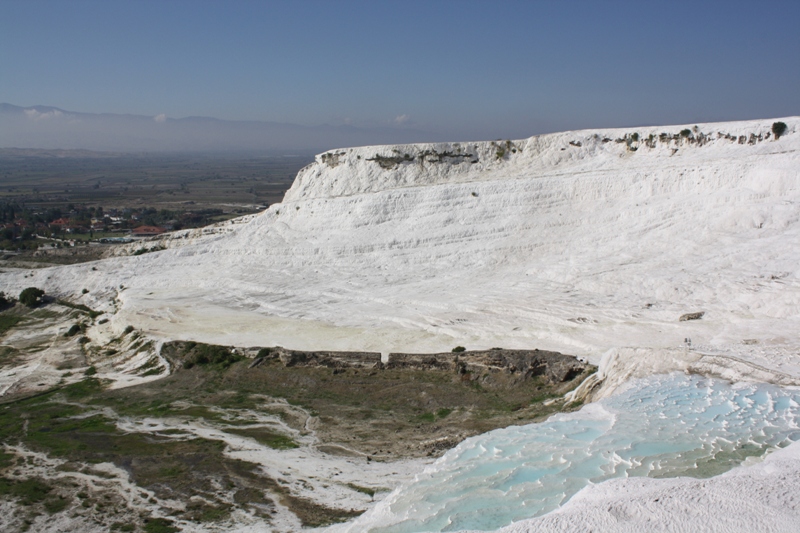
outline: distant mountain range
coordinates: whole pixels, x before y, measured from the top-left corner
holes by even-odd
[[[178,151],[227,152],[231,151],[276,153],[299,152],[319,152],[335,148],[366,145],[409,143],[441,140],[434,133],[402,128],[363,128],[345,125],[304,126],[295,124],[260,121],[234,121],[203,117],[170,118],[163,115],[151,116],[106,113],[100,114],[74,112],[48,106],[22,107],[0,102],[0,148],[74,149],[126,152],[155,152]]]

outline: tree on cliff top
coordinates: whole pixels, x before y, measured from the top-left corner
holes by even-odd
[[[783,122],[775,122],[772,126],[772,131],[774,135],[776,140],[780,138],[780,136],[784,134],[788,126]]]

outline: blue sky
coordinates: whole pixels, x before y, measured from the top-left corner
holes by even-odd
[[[568,129],[762,118],[800,114],[800,1],[790,1],[498,1],[226,1],[70,1],[2,0],[0,7],[0,101],[20,105],[51,105],[74,111],[124,113],[181,117],[199,115],[226,119],[414,128],[462,138],[507,138]]]

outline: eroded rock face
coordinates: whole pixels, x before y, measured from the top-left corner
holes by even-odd
[[[390,353],[387,362],[381,362],[381,353],[371,352],[300,351],[277,347],[270,349],[269,355],[262,355],[260,361],[278,358],[284,366],[319,366],[335,369],[352,368],[375,369],[397,369],[450,372],[464,375],[469,374],[479,375],[500,372],[517,375],[523,379],[538,376],[544,376],[552,383],[561,383],[569,381],[584,372],[595,368],[572,356],[550,351],[537,350],[512,350],[498,349],[452,353],[419,354],[399,353]],[[259,358],[252,365],[259,364]]]
[[[582,372],[590,369],[591,365],[582,362],[573,356],[563,354],[556,352],[537,350],[516,350],[495,349],[482,351],[467,351],[459,353],[421,354],[389,354],[388,368],[403,368],[423,370],[437,370],[455,371],[461,373],[478,373],[505,372],[527,377],[543,375],[554,384],[571,380]]]
[[[345,352],[323,351],[304,351],[288,350],[278,347],[272,350],[269,357],[273,358],[277,357],[284,366],[321,366],[331,368],[374,368],[381,366],[381,354],[376,352]]]

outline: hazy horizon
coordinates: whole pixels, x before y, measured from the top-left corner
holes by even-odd
[[[0,62],[5,66],[0,101],[20,107],[49,106],[84,114],[142,115],[161,123],[205,116],[224,121],[291,125],[296,145],[315,151],[354,144],[517,138],[564,130],[728,121],[800,115],[800,70],[797,66],[800,38],[794,28],[800,17],[800,3],[785,1],[755,4],[743,1],[720,3],[674,2],[667,5],[626,1],[524,2],[321,2],[143,2],[30,0],[5,2],[0,25]],[[7,124],[1,146],[17,146],[15,138],[44,146],[46,135],[37,137],[36,130],[12,131]],[[133,145],[156,146],[164,139],[148,134],[143,142],[138,132],[128,137]],[[318,135],[319,131],[339,128],[335,136]],[[100,130],[97,141],[108,141]]]

